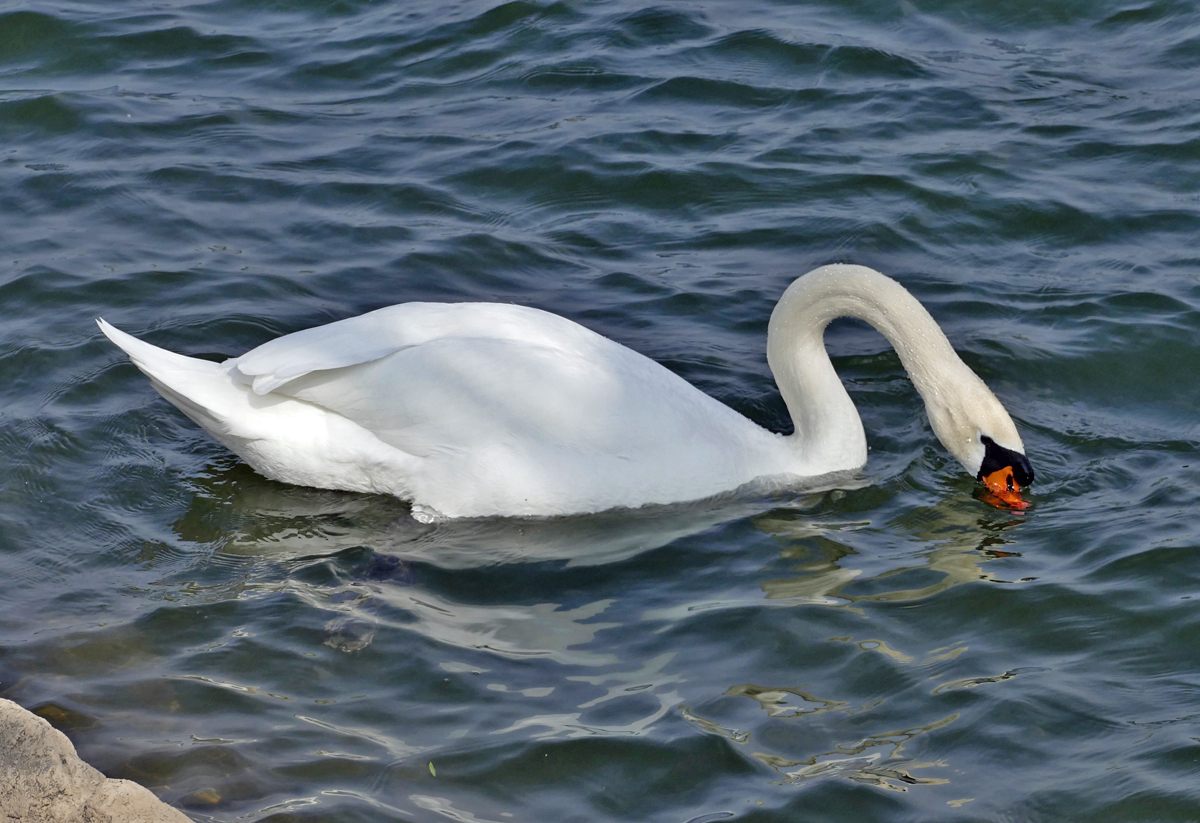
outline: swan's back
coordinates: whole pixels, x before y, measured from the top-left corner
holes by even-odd
[[[412,302],[383,308],[368,313],[286,335],[268,342],[228,362],[235,364],[239,373],[251,379],[255,392],[263,395],[296,378],[314,371],[334,369],[373,361],[402,349],[445,339],[476,338],[503,340],[585,351],[606,339],[575,323],[548,312],[516,305],[481,303],[434,303]]]

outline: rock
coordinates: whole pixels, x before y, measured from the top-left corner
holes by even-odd
[[[187,817],[164,803],[148,790],[130,781],[109,779],[79,759],[71,742],[47,722],[8,700],[0,699],[0,821],[19,821],[23,823],[191,823]]]

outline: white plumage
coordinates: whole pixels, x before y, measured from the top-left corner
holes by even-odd
[[[879,273],[857,266],[827,266],[795,281],[772,316],[767,354],[796,423],[796,433],[787,437],[764,430],[655,362],[571,321],[537,309],[501,304],[402,304],[285,336],[220,364],[177,355],[136,339],[99,320],[100,327],[150,379],[161,394],[264,476],[285,482],[332,489],[388,493],[412,501],[419,516],[559,515],[705,498],[764,477],[800,478],[859,468],[867,458],[861,423],[824,350],[821,333],[831,318],[848,313],[865,318],[891,339],[923,394],[938,436],[974,472],[982,459],[981,433],[1020,451],[1021,441],[1007,414],[979,379],[959,360],[932,319],[902,287]]]

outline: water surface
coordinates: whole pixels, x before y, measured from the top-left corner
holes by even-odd
[[[1200,819],[1200,685],[1198,636],[1200,445],[1200,12],[1169,0],[1011,2],[474,3],[220,2],[18,3],[0,10],[0,369],[0,692],[50,719],[107,775],[135,779],[199,821],[1135,821]],[[418,524],[399,500],[288,487],[258,478],[168,405],[93,325],[97,316],[177,352],[233,356],[274,336],[406,300],[495,300],[551,309],[647,354],[768,428],[790,427],[762,354],[771,306],[795,275],[832,261],[864,263],[897,277],[928,306],[962,354],[1011,409],[1039,475],[1027,514],[992,509],[935,439],[894,353],[865,325],[839,322],[826,339],[867,427],[872,457],[862,476],[833,489],[556,520]]]

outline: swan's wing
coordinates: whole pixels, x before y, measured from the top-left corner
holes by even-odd
[[[452,516],[491,514],[557,514],[703,497],[738,484],[753,475],[745,470],[746,440],[756,436],[754,425],[648,358],[558,316],[527,308],[489,304],[408,304],[271,342],[234,362],[233,375],[253,385],[255,399],[293,398],[306,408],[325,411],[375,437],[381,450],[408,456],[417,463],[404,479],[416,502]]]
[[[298,378],[315,371],[337,369],[371,362],[407,348],[445,338],[489,338],[552,346],[578,346],[582,340],[599,336],[561,317],[532,308],[511,305],[478,303],[470,304],[406,303],[287,335],[268,342],[229,362],[238,377],[251,384],[255,395],[265,395]]]
[[[597,335],[597,351],[587,351],[490,338],[444,338],[405,348],[371,363],[311,373],[282,386],[271,396],[288,395],[352,421],[390,447],[422,460],[421,475],[415,483],[421,501],[448,515],[495,513],[552,514],[700,498],[737,486],[762,473],[754,462],[760,454],[759,441],[774,437],[648,358]]]
[[[734,432],[758,428],[651,359],[559,316],[526,307],[496,304],[404,304],[274,340],[236,360],[237,370],[253,379],[255,392],[296,398],[342,415],[394,447],[414,455],[504,453],[510,461],[545,465],[571,463],[578,457],[642,461],[653,455],[667,463],[712,449],[738,451]]]
[[[488,337],[444,337],[405,348],[365,364],[315,372],[291,380],[274,392],[336,411],[395,446],[421,456],[448,451],[478,452],[504,446],[520,451],[560,446],[590,454],[635,454],[650,443],[673,439],[671,428],[690,427],[685,418],[696,416],[695,404],[722,407],[658,364],[614,343],[589,352]]]

